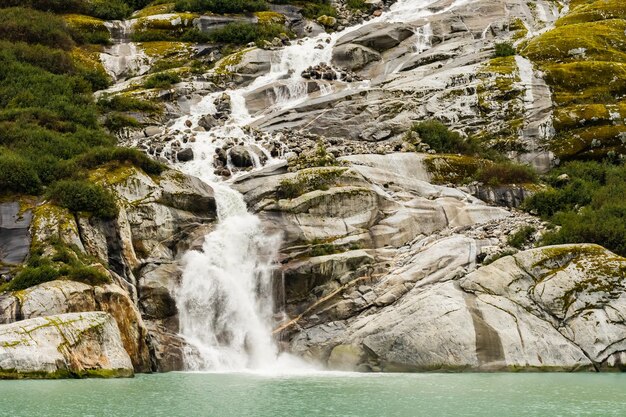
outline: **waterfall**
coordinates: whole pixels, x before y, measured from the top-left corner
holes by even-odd
[[[262,229],[260,218],[248,213],[242,195],[225,185],[214,184],[218,210],[219,222],[215,230],[207,236],[201,251],[190,251],[185,255],[182,282],[177,295],[177,302],[180,313],[180,332],[199,354],[189,352],[186,356],[187,367],[191,370],[229,370],[260,369],[273,366],[276,361],[278,353],[272,334],[272,318],[274,309],[272,280],[276,256],[280,247],[279,236],[265,234]]]
[[[201,130],[195,134],[196,140],[185,145],[194,149],[195,159],[178,165],[182,171],[199,177],[213,186],[218,209],[218,223],[215,229],[206,236],[202,249],[191,251],[185,255],[182,282],[177,294],[180,333],[192,347],[186,354],[186,364],[189,370],[215,370],[220,371],[306,369],[298,360],[286,354],[280,354],[272,335],[274,306],[272,281],[275,270],[275,261],[280,248],[279,236],[266,234],[259,218],[248,212],[242,196],[214,175],[213,158],[217,149],[233,141],[249,148],[255,146],[266,152],[257,138],[250,135],[246,127],[261,115],[251,115],[246,107],[246,95],[260,89],[270,89],[276,98],[267,111],[285,110],[308,98],[307,83],[300,75],[308,66],[331,61],[333,48],[339,38],[369,23],[402,21],[412,22],[434,13],[427,8],[438,0],[399,0],[387,12],[376,18],[338,33],[300,40],[278,52],[279,56],[272,60],[271,70],[245,87],[207,95],[203,100],[191,108],[190,114],[180,118],[169,129],[180,138],[185,130],[197,126],[204,117],[218,113],[216,104],[224,94],[229,95],[231,108],[228,120],[205,131]],[[431,27],[423,24],[416,34],[416,51],[422,52],[430,47]],[[333,90],[332,84],[321,83],[320,95],[331,94]],[[450,8],[466,3],[471,0],[455,0]],[[275,161],[270,155],[266,154],[269,165]],[[260,167],[259,160],[255,158],[255,169]],[[242,174],[234,170],[233,177]]]

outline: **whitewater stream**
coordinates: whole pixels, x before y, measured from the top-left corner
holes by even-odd
[[[194,160],[177,163],[177,168],[186,173],[201,178],[214,188],[218,212],[218,226],[206,236],[202,250],[188,252],[184,258],[184,271],[181,286],[177,294],[181,334],[192,347],[186,355],[186,366],[191,371],[231,371],[254,370],[278,371],[311,369],[309,365],[278,351],[272,332],[276,324],[274,311],[273,282],[276,256],[280,248],[280,237],[264,234],[259,218],[248,212],[243,197],[214,172],[213,160],[217,149],[233,143],[244,146],[252,157],[255,170],[276,163],[289,151],[284,145],[276,158],[267,149],[268,140],[277,138],[260,138],[251,134],[247,126],[268,114],[287,110],[311,98],[331,94],[342,89],[368,89],[369,81],[349,83],[319,81],[320,89],[311,95],[307,92],[307,82],[300,74],[309,67],[331,62],[334,47],[340,38],[367,25],[384,22],[415,22],[415,54],[422,53],[430,47],[431,27],[423,20],[434,13],[428,8],[438,0],[400,0],[380,16],[342,31],[294,41],[292,45],[273,52],[270,71],[245,87],[209,94],[191,108],[189,113],[170,124],[166,132],[174,137],[170,144],[182,137],[184,131],[198,127],[205,116],[218,114],[219,101],[228,96],[230,110],[226,122],[205,131],[197,131],[195,141],[184,144],[193,150]],[[145,57],[137,46],[128,42],[130,24],[126,22],[112,22],[110,28],[120,39],[102,57],[109,73],[117,77],[126,70],[143,74]],[[251,115],[246,106],[246,98],[250,94],[262,90],[274,99],[269,107]],[[471,0],[457,0],[438,14],[467,3]],[[229,156],[228,167],[233,173],[231,180],[245,172],[234,169]],[[129,81],[121,81],[109,91],[116,91]],[[166,147],[165,153],[174,153],[171,148]],[[387,69],[394,73],[400,67]]]

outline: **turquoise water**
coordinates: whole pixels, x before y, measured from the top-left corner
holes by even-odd
[[[119,380],[5,381],[0,381],[0,416],[245,416],[275,417],[280,416],[353,416],[357,417],[410,416],[551,416],[626,416],[626,375],[616,374],[422,374],[358,375],[338,374],[271,377],[246,374],[205,374],[171,373],[156,375],[140,375],[133,379]]]

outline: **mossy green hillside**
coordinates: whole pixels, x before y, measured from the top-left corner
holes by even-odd
[[[555,28],[531,40],[522,52],[545,72],[545,79],[552,89],[557,107],[555,111],[555,124],[556,134],[553,144],[553,151],[562,159],[588,158],[601,159],[611,153],[626,154],[626,145],[621,139],[625,130],[622,103],[626,93],[626,4],[618,0],[581,0],[571,2],[569,12],[558,21]]]

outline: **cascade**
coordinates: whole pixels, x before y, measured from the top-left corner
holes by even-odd
[[[186,144],[194,150],[195,160],[178,164],[180,170],[204,179],[214,187],[218,211],[218,224],[215,230],[207,235],[202,250],[189,252],[185,256],[182,283],[177,295],[181,333],[193,348],[186,356],[187,367],[191,370],[210,370],[227,371],[302,368],[302,363],[286,354],[279,355],[272,334],[274,305],[272,279],[275,271],[274,262],[280,248],[280,237],[264,233],[260,219],[247,211],[243,197],[213,173],[212,159],[216,150],[231,141],[260,149],[267,159],[266,165],[276,163],[280,157],[274,158],[264,149],[263,142],[249,134],[247,126],[262,115],[251,115],[246,108],[246,97],[250,92],[263,88],[273,91],[276,98],[269,111],[285,110],[307,99],[306,81],[301,76],[302,71],[312,65],[331,62],[333,48],[339,38],[362,27],[359,25],[331,35],[323,34],[316,37],[300,40],[278,52],[279,58],[272,60],[271,70],[246,87],[208,95],[192,108],[190,114],[177,120],[169,130],[181,132],[191,126],[197,126],[203,117],[219,113],[217,103],[225,93],[230,99],[230,113],[226,122],[212,127],[209,131],[196,133],[196,142]],[[437,0],[400,0],[380,16],[365,23],[382,22],[412,22],[434,13],[427,8]],[[418,53],[430,48],[431,26],[421,23],[415,39]],[[333,94],[332,84],[321,83],[319,95]],[[449,9],[465,3],[471,0],[456,0]],[[255,169],[261,166],[259,159],[255,158]]]
[[[197,349],[197,353],[186,355],[186,365],[191,370],[226,370],[259,369],[274,365],[277,357],[277,348],[272,338],[273,292],[272,279],[274,267],[273,262],[281,245],[278,236],[263,234],[259,218],[249,213],[241,195],[225,185],[214,184],[218,211],[219,223],[215,231],[207,235],[202,250],[187,253],[184,260],[185,268],[181,286],[178,292],[177,301],[180,314],[180,330],[190,344]]]

